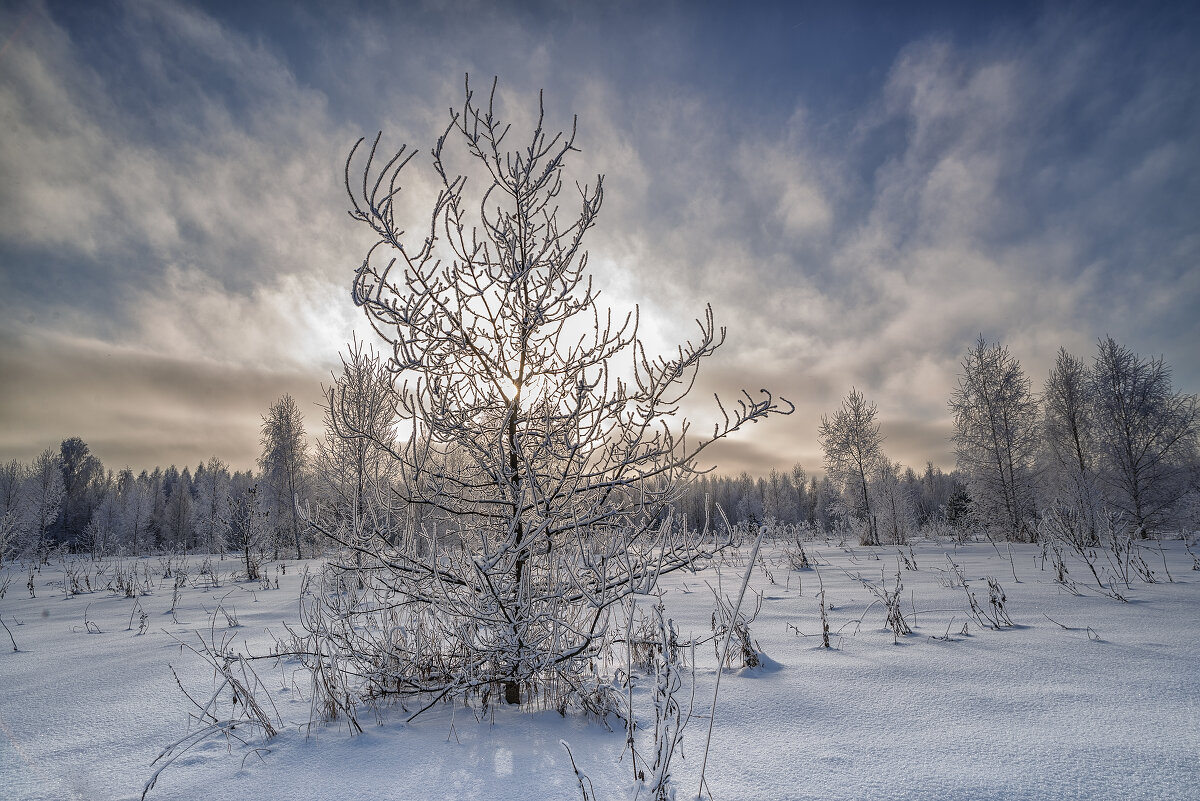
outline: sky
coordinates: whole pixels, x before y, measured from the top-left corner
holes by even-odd
[[[413,170],[429,172],[428,152],[462,97],[465,74],[483,88],[497,75],[501,108],[524,130],[543,89],[549,125],[566,129],[577,116],[579,153],[566,166],[572,181],[605,176],[604,209],[585,242],[602,302],[621,312],[638,305],[649,348],[667,353],[691,334],[709,302],[727,342],[705,365],[688,411],[701,431],[717,418],[711,394],[766,388],[796,404],[795,414],[756,425],[713,454],[720,473],[822,466],[816,428],[854,386],[878,407],[886,455],[907,465],[954,467],[948,400],[967,350],[980,335],[1007,346],[1039,390],[1060,346],[1089,360],[1102,335],[1172,365],[1177,390],[1200,390],[1200,7],[1187,3],[1073,3],[335,2],[0,2],[0,459],[30,460],[45,447],[79,435],[109,468],[193,465],[214,455],[243,470],[257,457],[262,414],[284,392],[297,397],[311,436],[320,435],[320,395],[351,336],[374,338],[350,296],[351,279],[373,237],[348,217],[342,169],[353,142],[381,131],[386,148],[408,143],[423,153]]]

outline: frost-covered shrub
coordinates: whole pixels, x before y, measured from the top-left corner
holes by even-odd
[[[390,459],[387,480],[367,476],[370,487],[332,524],[313,513],[308,523],[340,551],[312,587],[302,641],[324,670],[331,660],[351,676],[350,696],[442,699],[456,696],[555,706],[597,706],[594,666],[611,642],[613,613],[623,598],[653,590],[660,576],[717,554],[731,543],[730,531],[694,533],[670,514],[705,448],[749,423],[789,410],[764,392],[721,408],[721,423],[697,439],[675,413],[692,386],[701,362],[720,346],[724,335],[707,309],[692,340],[665,357],[649,357],[640,339],[636,314],[616,317],[598,306],[582,242],[602,207],[603,180],[577,185],[576,212],[564,220],[564,162],[575,149],[575,133],[548,135],[540,109],[528,144],[510,152],[510,129],[497,115],[493,96],[481,104],[467,86],[465,101],[434,146],[431,178],[438,187],[432,215],[422,215],[413,234],[396,218],[415,154],[403,148],[389,159],[377,158],[379,141],[351,150],[345,173],[352,216],[376,237],[353,280],[353,297],[385,344],[389,382],[385,424],[331,395],[330,424],[337,438],[372,443]],[[392,424],[413,434],[400,443],[387,437]]]
[[[724,651],[724,667],[735,668],[745,667],[750,668],[757,667],[760,663],[760,652],[750,633],[749,627],[762,609],[762,595],[757,596],[754,610],[748,614],[737,607],[729,598],[724,596],[717,590],[710,587],[714,596],[714,609],[711,616],[711,626],[716,657],[720,660]],[[728,640],[728,647],[723,647]]]

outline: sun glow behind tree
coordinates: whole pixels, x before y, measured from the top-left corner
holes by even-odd
[[[470,90],[433,148],[432,169],[440,186],[427,227],[411,234],[404,225],[402,176],[422,166],[405,147],[389,159],[360,140],[346,162],[346,184],[354,217],[377,235],[354,279],[354,296],[389,352],[397,418],[411,424],[413,437],[388,446],[343,413],[336,422],[340,436],[375,441],[394,459],[395,479],[385,496],[399,504],[393,513],[363,515],[352,536],[321,528],[352,557],[333,562],[325,577],[331,588],[359,585],[400,618],[386,624],[424,633],[419,642],[374,643],[358,633],[382,624],[371,610],[327,593],[311,613],[319,631],[339,631],[358,645],[350,653],[373,693],[494,694],[511,704],[541,699],[599,709],[612,702],[587,669],[606,641],[610,610],[622,597],[652,589],[658,576],[681,568],[728,542],[722,536],[699,541],[695,532],[672,522],[671,506],[695,474],[697,457],[705,448],[744,426],[791,409],[766,392],[729,407],[709,435],[683,439],[688,424],[676,417],[679,402],[691,390],[701,361],[713,353],[725,337],[706,308],[697,338],[666,357],[651,357],[639,339],[637,311],[618,316],[598,306],[582,240],[595,223],[603,200],[603,177],[567,188],[563,164],[575,150],[575,132],[547,134],[540,99],[528,138],[514,146],[496,105],[495,84],[485,105]],[[457,155],[473,166],[474,183],[449,168]],[[401,531],[380,531],[379,519],[407,520]]]

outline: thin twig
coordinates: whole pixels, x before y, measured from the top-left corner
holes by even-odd
[[[719,690],[720,681],[724,668],[734,627],[730,626],[727,632],[720,660],[718,662],[716,679],[704,754],[697,796],[701,796],[705,785],[705,773],[715,718],[715,712]],[[752,550],[733,613],[733,620],[736,620],[747,588],[758,552],[766,530],[764,526],[760,531]]]
[[[7,625],[0,616],[0,625],[3,625],[6,631],[8,632],[13,645],[13,652],[19,652],[20,650],[17,645],[11,631]]]

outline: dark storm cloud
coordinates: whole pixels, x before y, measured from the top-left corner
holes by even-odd
[[[1200,56],[1196,55],[1197,13],[1182,5],[1080,6],[921,4],[902,8],[782,4],[735,8],[718,4],[327,4],[121,2],[29,4],[0,14],[0,32],[19,29],[0,57],[0,331],[4,336],[2,456],[24,457],[84,428],[133,463],[196,461],[181,451],[232,459],[254,450],[258,415],[275,396],[325,377],[358,320],[346,284],[367,243],[343,213],[341,164],[353,139],[383,128],[388,147],[407,141],[422,152],[406,180],[419,210],[433,192],[425,154],[461,96],[464,71],[483,92],[498,73],[502,110],[527,129],[543,87],[550,126],[581,122],[572,178],[606,177],[606,203],[589,245],[598,283],[618,310],[639,304],[649,343],[661,351],[692,335],[708,301],[730,336],[697,387],[697,429],[712,419],[711,392],[765,386],[797,403],[795,416],[753,429],[721,455],[723,471],[820,464],[816,425],[854,385],[879,406],[889,457],[920,467],[928,458],[949,468],[947,399],[963,352],[978,334],[1005,341],[1038,386],[1060,344],[1087,358],[1104,332],[1146,354],[1165,354],[1184,390],[1200,387],[1193,343],[1200,339],[1200,241],[1193,220],[1200,193]],[[71,405],[63,364],[77,365],[89,382],[84,405]],[[119,362],[120,382],[94,367]]]

